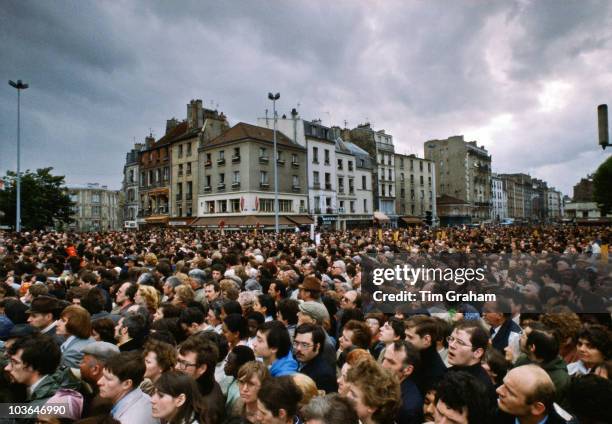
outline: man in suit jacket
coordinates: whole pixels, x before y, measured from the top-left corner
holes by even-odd
[[[485,303],[483,310],[483,317],[485,321],[490,327],[490,336],[492,347],[496,349],[504,355],[504,349],[508,346],[515,350],[514,354],[518,354],[519,341],[522,330],[512,319],[510,304],[504,299],[499,299],[495,301]]]
[[[316,384],[318,389],[323,390],[327,393],[337,392],[337,385],[335,369],[326,362],[323,356],[323,350],[325,343],[326,336],[322,327],[311,324],[302,324],[296,328],[295,336],[293,343],[295,356],[299,363],[299,371],[313,379]]]
[[[507,418],[507,422],[529,423],[542,423],[551,424],[566,423],[564,419],[559,416],[554,407],[554,401],[556,394],[555,387],[549,375],[540,367],[536,365],[523,365],[515,368],[508,372],[504,379],[504,383],[497,389],[499,410],[513,418]],[[502,418],[499,422],[505,422]]]
[[[98,381],[100,392],[100,397],[111,400],[113,404],[111,411],[112,416],[123,424],[158,424],[159,420],[152,417],[151,398],[139,389],[139,385],[144,380],[145,366],[139,352],[122,352],[109,359],[104,368],[102,376]]]

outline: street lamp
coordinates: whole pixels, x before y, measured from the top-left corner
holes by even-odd
[[[21,227],[21,186],[20,163],[20,91],[28,88],[28,84],[23,83],[22,80],[18,80],[16,84],[13,80],[9,80],[9,85],[17,89],[18,95],[18,109],[17,132],[17,185],[16,208],[16,232],[20,233]]]
[[[274,161],[273,159],[274,173],[274,183],[275,199],[274,203],[275,217],[275,231],[278,235],[279,231],[279,212],[278,189],[278,173],[277,166],[278,168],[277,148],[277,115],[275,106],[276,102],[280,97],[280,93],[276,93],[274,96],[270,91],[267,98],[273,101],[273,153]]]

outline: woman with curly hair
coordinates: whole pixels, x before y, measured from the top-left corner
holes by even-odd
[[[159,305],[159,295],[157,291],[154,287],[146,285],[139,285],[138,290],[135,296],[135,303],[141,306],[146,307],[149,313],[152,318],[156,312]]]
[[[552,309],[550,313],[545,313],[540,317],[540,321],[549,328],[554,330],[559,337],[560,347],[559,353],[567,365],[578,360],[578,353],[576,343],[576,338],[582,327],[582,324],[578,315],[565,306],[559,306]]]
[[[149,339],[144,346],[142,355],[145,365],[145,370],[144,379],[140,388],[149,395],[153,395],[153,386],[164,372],[171,370],[176,365],[177,357],[176,350],[172,345],[155,339]]]
[[[355,408],[360,420],[364,424],[379,424],[394,423],[400,404],[400,384],[396,377],[388,371],[382,368],[377,362],[366,359],[360,360],[349,369],[346,377],[347,389],[347,396],[354,404]]]

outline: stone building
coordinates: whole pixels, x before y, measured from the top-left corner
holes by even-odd
[[[428,217],[431,222],[436,215],[436,206],[435,165],[432,161],[420,158],[413,154],[409,155],[395,153],[395,157],[394,161],[395,165],[396,187],[396,213],[403,218],[406,223],[418,223],[419,220],[426,221]]]
[[[273,130],[244,123],[239,123],[201,147],[200,152],[206,159],[201,173],[200,190],[198,197],[198,218],[191,225],[197,227],[216,227],[222,222],[226,228],[248,227],[273,228],[275,223],[274,208],[274,166],[277,166],[280,217],[279,223],[282,228],[291,228],[297,225],[309,224],[314,221],[308,216],[307,201],[306,149],[290,139],[281,132],[277,130],[277,144],[278,160],[274,164],[273,151]]]
[[[129,151],[126,155],[126,161],[124,167],[122,184],[124,228],[138,228],[138,221],[137,223],[139,208],[139,162],[138,157],[139,153],[144,147],[144,143],[135,143],[134,148]]]
[[[493,222],[499,222],[509,217],[508,214],[508,196],[504,186],[503,180],[496,174],[492,172],[491,179],[491,195],[492,209],[491,218]]]
[[[466,142],[463,136],[454,136],[443,140],[430,140],[424,143],[425,158],[433,161],[436,165],[435,169],[436,175],[436,187],[438,195],[447,195],[465,201],[471,205],[471,220],[477,223],[489,220],[491,209],[491,157],[483,145],[479,147],[475,141]]]
[[[151,134],[145,140],[145,148],[139,152],[139,169],[140,173],[139,184],[139,225],[164,225],[168,223],[170,213],[169,209],[170,203],[170,157],[170,148],[171,142],[178,134],[182,134],[186,127],[186,121],[169,130],[162,138],[156,141]]]
[[[508,201],[508,217],[519,221],[520,222],[525,221],[525,222],[534,220],[533,212],[534,208],[534,194],[533,179],[529,175],[522,173],[516,173],[512,174],[498,174],[504,185],[504,188],[507,194]]]
[[[120,210],[119,195],[119,191],[109,190],[107,186],[93,183],[85,186],[76,186],[68,187],[68,191],[71,201],[75,203],[72,218],[75,220],[70,224],[69,229],[76,231],[115,231],[120,230],[123,226],[121,219],[122,211]]]
[[[293,109],[289,118],[285,114],[277,119],[277,130],[284,134],[295,143],[305,148],[307,152],[307,156],[305,164],[308,179],[307,184],[308,201],[306,207],[308,211],[323,228],[334,229],[339,227],[338,214],[336,138],[337,133],[330,128],[323,125],[320,120],[306,121],[299,117],[297,111]],[[275,121],[270,118],[260,118],[257,123],[264,128],[272,129]]]

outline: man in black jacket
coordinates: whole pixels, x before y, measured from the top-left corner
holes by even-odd
[[[446,366],[442,360],[436,349],[436,343],[438,327],[434,319],[428,316],[418,315],[409,319],[406,324],[406,340],[419,350],[421,363],[415,378],[421,394],[425,394],[441,380],[447,371]]]
[[[335,371],[322,356],[323,347],[325,343],[326,336],[322,327],[317,325],[309,324],[302,324],[296,328],[296,330],[293,344],[295,356],[300,365],[299,371],[313,379],[317,385],[318,389],[323,390],[328,393],[337,391],[337,385]]]

